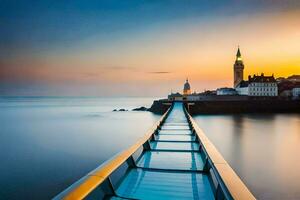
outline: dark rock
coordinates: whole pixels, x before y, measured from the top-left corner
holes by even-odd
[[[120,112],[129,111],[127,109],[121,108],[122,109],[117,110],[119,109],[114,109],[113,112]]]
[[[165,113],[167,111],[171,104],[171,102],[158,100],[155,100],[151,106],[148,110],[149,111],[155,114],[161,114],[161,115]]]
[[[147,108],[143,106],[142,107],[136,108],[131,111],[148,111],[148,108]]]

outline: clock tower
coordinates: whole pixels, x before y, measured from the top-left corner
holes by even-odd
[[[236,59],[234,65],[234,88],[236,88],[239,83],[243,80],[243,76],[244,66],[240,51],[239,47],[236,55]]]

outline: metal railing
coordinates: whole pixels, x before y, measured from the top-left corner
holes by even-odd
[[[172,109],[173,104],[164,115],[153,126],[145,135],[129,148],[118,154],[95,169],[73,184],[54,198],[55,200],[64,199],[68,200],[87,199],[100,199],[106,196],[116,196],[114,188],[115,184],[113,183],[114,179],[120,179],[131,167],[135,167],[136,162],[142,154],[143,151],[150,149],[150,141],[154,138],[154,134],[159,130],[161,126],[165,121]],[[192,131],[196,136],[199,142],[201,155],[205,162],[204,171],[210,175],[213,181],[212,181],[214,185],[215,199],[235,199],[250,200],[255,198],[244,184],[218,151],[205,135],[184,107],[184,111],[189,123],[189,125]],[[116,178],[117,175],[120,178]]]
[[[216,180],[214,184],[215,184],[215,199],[234,199],[249,200],[256,199],[239,177],[225,160],[216,148],[199,127],[195,121],[188,112],[184,106],[184,111],[188,120],[191,129],[196,136],[199,141],[200,145],[200,152],[205,160],[205,164],[204,169],[211,174],[212,177]]]
[[[117,169],[122,167],[122,165],[126,164],[128,169],[131,165],[135,165],[135,160],[133,155],[141,148],[142,150],[150,148],[150,141],[156,132],[164,122],[173,107],[171,106],[168,110],[152,127],[148,132],[133,145],[127,149],[118,154],[109,160],[102,164],[94,170],[89,173],[73,184],[65,190],[52,199],[57,200],[63,199],[67,200],[88,199],[93,199],[93,197],[101,198],[98,197],[103,197],[107,195],[115,195],[114,191],[114,187],[111,180],[111,176]]]

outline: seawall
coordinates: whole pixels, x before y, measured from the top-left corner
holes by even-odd
[[[245,113],[300,113],[300,100],[292,100],[270,99],[259,99],[255,100],[254,99],[250,100],[245,100],[219,101],[221,100],[215,101],[185,101],[184,103],[190,114],[194,115],[197,114],[222,114]],[[168,109],[172,102],[167,100],[155,100],[149,110],[150,111],[157,114],[162,114]]]

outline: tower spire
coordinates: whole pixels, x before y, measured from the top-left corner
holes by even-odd
[[[238,49],[236,55],[236,61],[242,61],[241,52],[240,53],[240,48],[238,45]]]
[[[243,76],[244,66],[240,50],[239,45],[238,48],[236,55],[236,59],[234,65],[234,87],[236,88],[241,81],[243,81]]]

